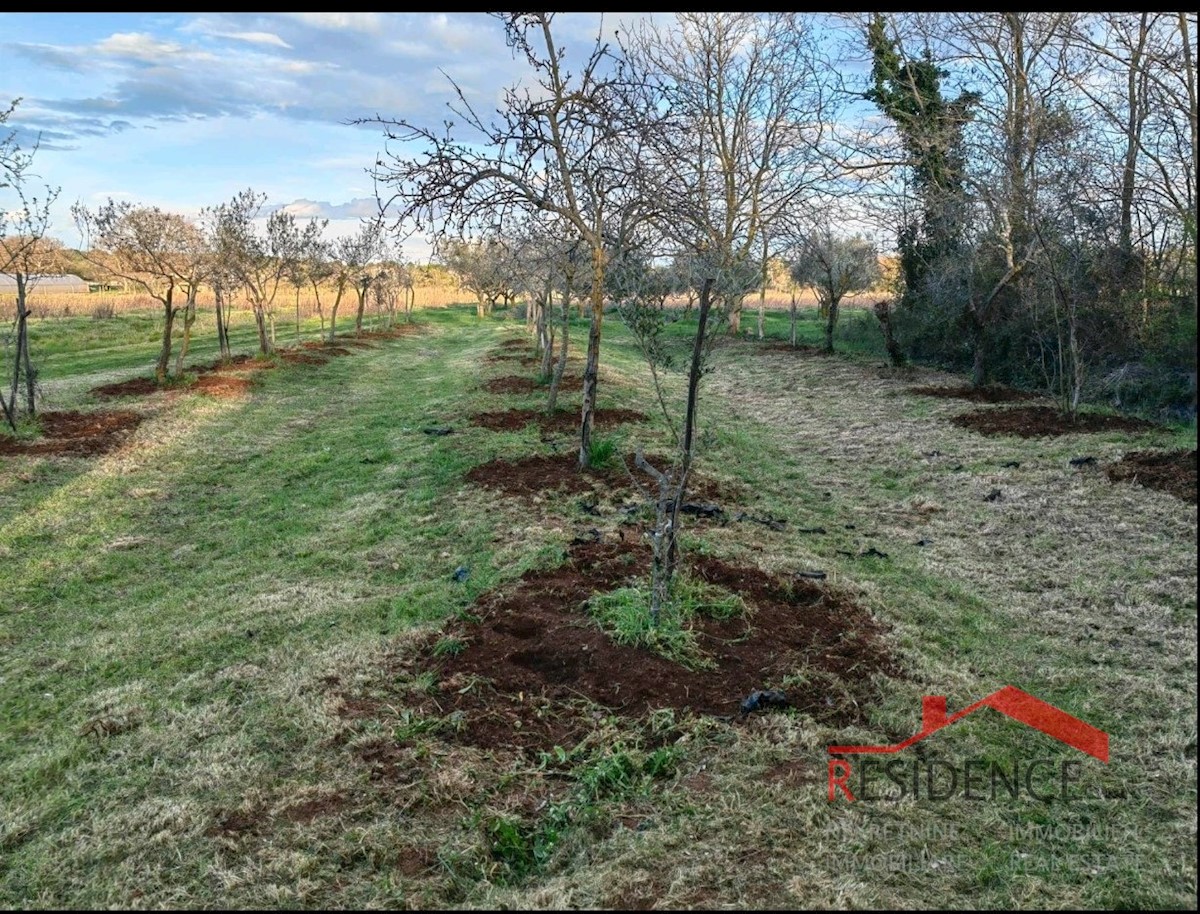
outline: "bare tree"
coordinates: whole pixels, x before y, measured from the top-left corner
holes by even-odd
[[[529,65],[530,82],[507,90],[495,118],[486,122],[469,106],[460,90],[452,110],[473,135],[472,142],[455,138],[448,123],[443,133],[402,120],[371,119],[385,127],[387,139],[421,144],[425,151],[416,157],[389,154],[376,168],[376,180],[391,192],[380,204],[424,229],[439,230],[449,225],[456,234],[469,234],[468,226],[493,225],[515,211],[540,211],[559,217],[590,250],[592,271],[590,325],[580,429],[579,465],[588,467],[596,396],[603,314],[603,276],[606,263],[643,207],[651,202],[636,187],[642,148],[658,114],[654,100],[600,39],[574,75],[568,71],[565,55],[553,33],[553,13],[502,13],[508,45]]]
[[[28,293],[40,275],[56,268],[60,245],[46,237],[50,223],[49,209],[60,191],[47,185],[41,197],[32,194],[28,187],[36,146],[31,150],[23,150],[17,141],[15,130],[0,136],[0,202],[0,273],[13,275],[17,286],[14,342],[10,392],[7,399],[0,385],[0,409],[7,424],[15,431],[19,408],[18,392],[23,374],[25,381],[25,412],[32,417],[36,411],[36,371],[31,358],[28,335]],[[18,102],[14,100],[8,108],[0,111],[0,127],[7,122]]]
[[[671,25],[644,24],[633,36],[628,50],[636,65],[653,74],[674,118],[687,125],[681,142],[674,133],[660,132],[653,138],[666,156],[673,156],[679,180],[663,185],[665,211],[678,211],[681,198],[692,197],[696,204],[682,204],[696,215],[707,243],[706,258],[723,258],[720,268],[727,276],[751,261],[760,268],[754,282],[741,287],[728,286],[731,333],[739,332],[743,298],[746,292],[766,287],[768,265],[775,225],[791,210],[803,206],[819,189],[828,189],[835,170],[825,147],[830,123],[837,118],[842,98],[837,89],[837,71],[822,58],[810,19],[798,13],[679,13]],[[661,148],[665,137],[671,136],[669,151]]]
[[[846,238],[835,236],[830,226],[824,225],[802,236],[796,258],[790,266],[791,277],[796,284],[813,287],[825,316],[825,350],[830,353],[834,352],[833,338],[839,314],[840,303],[844,296],[857,294],[875,288],[881,277],[877,251],[873,243],[859,236]]]
[[[189,300],[194,303],[194,294],[206,250],[199,230],[188,218],[150,206],[139,206],[127,201],[115,202],[111,198],[94,212],[78,203],[72,209],[85,241],[85,257],[108,273],[141,289],[161,304],[164,321],[160,349],[155,368],[156,381],[162,385],[167,379],[173,345],[173,330],[176,317]],[[176,295],[181,290],[186,297],[182,307]]]

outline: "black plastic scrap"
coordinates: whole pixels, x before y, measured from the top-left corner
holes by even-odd
[[[740,707],[742,715],[747,715],[756,711],[771,707],[779,708],[788,706],[789,702],[785,692],[777,690],[755,690],[752,694],[742,701]]]
[[[450,427],[441,426],[439,427],[426,427],[421,429],[422,432],[428,435],[435,436],[445,436],[453,433],[453,429]]]
[[[469,576],[470,571],[468,566],[460,565],[454,571],[452,575],[453,580],[460,583],[465,581]]]
[[[1093,465],[1097,462],[1095,456],[1088,456],[1078,457],[1070,459],[1069,464],[1073,467],[1080,467]]]

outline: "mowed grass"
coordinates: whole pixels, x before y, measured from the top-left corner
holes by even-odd
[[[570,436],[489,432],[466,424],[474,410],[537,406],[541,396],[494,397],[476,389],[480,379],[537,370],[483,360],[521,325],[454,310],[418,314],[422,333],[314,366],[259,372],[250,398],[215,401],[201,395],[127,402],[150,417],[125,449],[95,460],[0,457],[0,900],[11,906],[777,906],[1187,907],[1195,905],[1196,509],[1166,496],[1071,469],[1069,457],[1194,443],[1194,429],[1036,441],[980,438],[943,420],[973,405],[911,396],[903,388],[938,377],[881,371],[867,344],[850,360],[763,353],[744,340],[721,347],[703,393],[703,473],[745,486],[745,510],[786,520],[782,532],[748,522],[689,528],[686,545],[782,574],[820,568],[888,624],[905,676],[879,683],[879,700],[854,727],[831,727],[790,712],[753,716],[740,725],[683,718],[637,726],[600,716],[594,739],[550,754],[540,763],[454,744],[452,721],[411,712],[431,684],[407,666],[416,640],[467,609],[480,592],[556,561],[579,527],[614,523],[583,514],[572,499],[519,503],[465,485],[462,474],[486,459],[571,448]],[[1111,733],[1111,765],[1083,760],[1075,799],[830,804],[826,797],[827,744],[894,741],[918,730],[922,694],[948,694],[952,711],[1006,684],[1018,685]],[[55,406],[97,408],[86,388],[146,371],[155,355],[152,319],[114,318],[108,352],[56,325],[57,367],[42,375]],[[1051,740],[987,711],[936,737],[929,750],[944,757],[1076,759]],[[655,410],[647,373],[615,317],[607,318],[601,405]],[[381,781],[356,751],[374,740],[395,748],[402,773]],[[660,419],[612,432],[624,449],[664,445]],[[344,690],[373,697],[371,715],[347,722]],[[206,332],[195,342],[197,363],[216,357]],[[873,545],[889,558],[856,558]]]

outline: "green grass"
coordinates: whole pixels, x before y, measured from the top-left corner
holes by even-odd
[[[880,683],[857,724],[835,727],[792,712],[751,717],[743,726],[659,712],[638,726],[598,711],[593,731],[541,760],[476,749],[458,739],[463,720],[437,711],[437,680],[415,660],[418,643],[447,658],[470,642],[438,631],[447,619],[470,619],[478,595],[561,560],[563,548],[582,527],[614,532],[620,515],[581,515],[574,500],[525,502],[490,497],[463,482],[464,472],[490,459],[570,449],[572,436],[489,432],[468,424],[473,411],[542,405],[543,393],[497,399],[477,386],[516,367],[485,364],[484,356],[523,327],[456,309],[418,314],[423,332],[317,366],[283,366],[258,374],[248,399],[215,401],[199,393],[122,402],[147,414],[131,448],[97,459],[0,457],[0,902],[13,907],[602,907],[620,904],[680,907],[1192,907],[1195,899],[1196,508],[1068,465],[1083,452],[1106,462],[1131,449],[1195,447],[1195,427],[1041,440],[980,438],[945,421],[970,405],[907,396],[905,386],[940,378],[889,374],[869,349],[834,359],[763,353],[744,339],[721,346],[701,392],[701,472],[745,492],[726,507],[784,519],[782,531],[747,522],[685,527],[684,547],[778,573],[817,568],[881,619],[904,674]],[[886,741],[918,729],[922,694],[947,694],[953,710],[1011,682],[1111,732],[1113,762],[1083,765],[1076,803],[829,805],[824,792],[827,744]],[[101,409],[87,389],[149,370],[158,346],[153,316],[34,322],[47,400],[59,408]],[[991,713],[974,715],[929,745],[946,756],[1072,758],[1042,736]],[[618,320],[606,319],[599,404],[656,411],[646,369]],[[645,588],[607,596],[609,629],[646,643]],[[741,610],[680,582],[678,632],[694,614]],[[623,428],[620,449],[666,447],[659,419]],[[1123,837],[1057,838],[1052,830],[1106,823]],[[210,325],[198,324],[190,363],[216,358]],[[871,862],[901,851],[924,863],[890,871]],[[234,348],[253,351],[253,325],[240,314]],[[828,681],[830,699],[858,700],[864,691]],[[768,334],[786,338],[786,315],[768,315]],[[378,775],[364,760],[381,751],[393,775]],[[682,407],[683,375],[670,376],[671,405]],[[820,342],[820,324],[804,319],[805,342]],[[572,344],[579,355],[586,325],[572,321]],[[431,424],[454,428],[445,438],[422,433]],[[683,351],[687,326],[668,328]],[[873,545],[889,559],[856,558]]]
[[[693,625],[697,617],[727,619],[746,613],[745,604],[740,598],[717,587],[680,574],[673,583],[670,597],[662,608],[656,625],[648,611],[651,590],[649,582],[595,595],[589,602],[589,612],[617,643],[642,647],[692,669],[705,669],[714,667],[712,661],[699,647]]]

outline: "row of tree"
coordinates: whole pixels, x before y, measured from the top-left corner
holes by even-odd
[[[797,280],[822,290],[830,346],[841,293],[870,285],[877,262],[869,244],[845,231],[846,213],[894,238],[902,267],[894,298],[876,308],[893,361],[914,357],[970,369],[976,385],[1037,367],[1069,411],[1078,408],[1088,367],[1129,355],[1127,327],[1178,319],[1195,345],[1195,14],[974,13],[819,17],[796,13],[686,13],[636,26],[572,62],[556,39],[553,13],[499,13],[510,49],[527,64],[527,77],[506,92],[496,111],[482,116],[458,90],[450,119],[438,128],[377,116],[389,147],[374,172],[395,220],[437,237],[479,299],[481,313],[526,285],[535,304],[531,318],[544,347],[549,341],[551,290],[585,295],[590,304],[579,443],[579,467],[589,466],[605,298],[616,301],[658,377],[672,355],[664,339],[662,302],[673,288],[695,291],[697,309],[675,462],[665,469],[638,460],[660,486],[655,534],[655,610],[667,596],[676,560],[678,514],[692,461],[698,387],[715,332],[739,329],[746,295],[759,289],[759,331],[770,262],[787,259]],[[858,85],[831,52],[838,34],[871,69]],[[530,243],[550,257],[529,257]]]
[[[398,296],[402,296],[406,313],[411,310],[412,275],[390,249],[387,234],[378,220],[364,221],[353,235],[327,238],[328,220],[313,218],[304,222],[280,207],[264,215],[266,196],[245,189],[228,202],[202,211],[198,221],[152,206],[109,200],[94,211],[78,203],[72,209],[85,241],[83,255],[106,274],[139,289],[160,303],[164,317],[161,347],[155,370],[157,382],[164,383],[170,370],[175,321],[182,316],[184,327],[174,371],[178,376],[188,350],[200,287],[207,286],[213,291],[217,332],[222,359],[230,357],[229,322],[235,297],[247,300],[255,320],[261,354],[268,355],[275,349],[280,289],[289,284],[295,292],[297,333],[300,325],[299,298],[302,289],[311,288],[315,299],[322,338],[326,338],[326,304],[330,304],[327,339],[334,339],[339,310],[348,292],[356,296],[355,329],[360,333],[369,293],[388,315],[395,315]]]
[[[280,289],[290,285],[295,293],[297,335],[300,331],[300,290],[312,288],[323,339],[334,340],[339,309],[349,294],[355,296],[355,333],[362,333],[364,312],[370,299],[391,325],[400,309],[410,320],[414,297],[413,269],[402,263],[381,220],[366,220],[351,236],[327,237],[328,219],[301,220],[280,207],[266,212],[266,196],[246,189],[229,202],[203,210],[197,219],[145,205],[111,199],[94,210],[77,203],[71,210],[84,239],[81,253],[96,275],[143,292],[161,304],[163,319],[161,343],[155,367],[156,381],[164,384],[170,375],[177,320],[184,322],[173,373],[178,376],[188,353],[201,287],[213,292],[219,349],[224,360],[232,356],[228,330],[235,300],[248,302],[256,323],[260,350],[265,356],[275,349]],[[13,130],[0,137],[0,189],[8,198],[0,209],[0,273],[15,277],[15,316],[0,393],[4,421],[15,431],[20,413],[36,414],[36,370],[28,342],[29,295],[41,276],[60,271],[65,261],[63,245],[49,235],[51,205],[59,191],[47,186],[39,196],[29,186],[35,149],[22,150]],[[0,126],[8,120],[17,102],[0,113]]]

